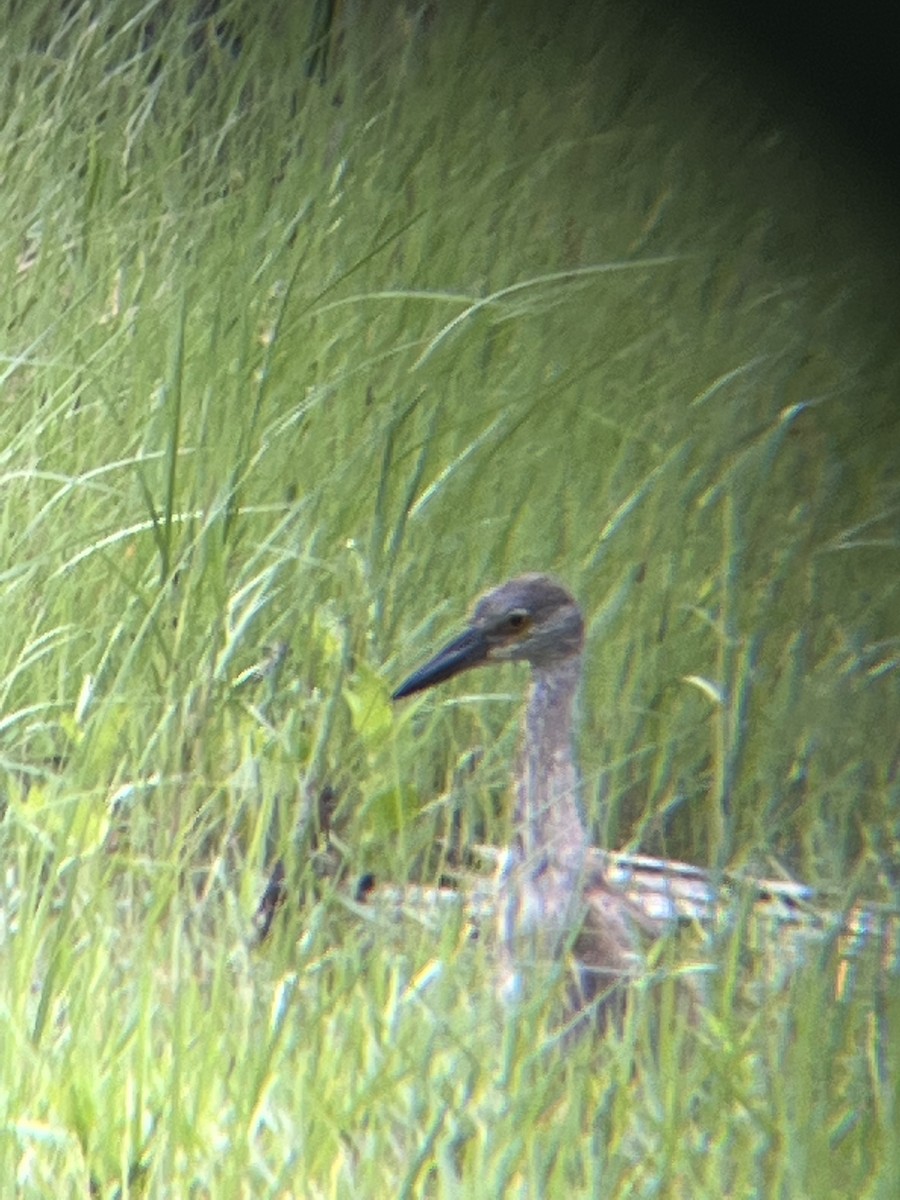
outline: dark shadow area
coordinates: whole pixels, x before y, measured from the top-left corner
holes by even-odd
[[[787,5],[771,3],[749,5],[698,0],[685,8],[699,41],[712,54],[743,72],[777,113],[787,119],[813,143],[854,170],[869,176],[882,202],[893,210],[900,192],[900,128],[897,121],[898,88],[896,62],[897,18],[891,6],[868,2],[843,9],[804,2]]]

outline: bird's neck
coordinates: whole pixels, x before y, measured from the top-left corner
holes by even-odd
[[[580,675],[580,658],[574,656],[548,667],[535,666],[524,724],[524,743],[521,749],[516,798],[516,836],[523,866],[538,873],[550,866],[564,869],[566,874],[581,875],[587,844],[587,836],[580,808],[580,781],[573,752],[572,737],[575,701]]]

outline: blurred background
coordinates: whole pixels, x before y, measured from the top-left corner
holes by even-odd
[[[463,622],[475,594],[525,569],[555,573],[584,604],[589,632],[579,738],[588,818],[597,843],[810,882],[828,895],[896,902],[900,742],[898,738],[900,431],[895,167],[877,20],[855,16],[832,34],[821,15],[705,6],[392,3],[8,3],[0,139],[2,293],[0,762],[9,929],[32,929],[10,978],[9,1008],[33,1040],[90,1003],[99,977],[120,1013],[129,972],[143,964],[134,1025],[155,1045],[156,968],[186,919],[204,931],[201,958],[244,935],[271,863],[286,855],[300,895],[326,871],[433,882],[469,843],[509,839],[506,789],[524,680],[512,667],[468,677],[416,705],[390,706],[390,691]],[[77,1102],[116,1120],[118,1062],[99,1097],[84,1078]],[[284,969],[299,934],[295,904],[272,969]],[[123,1154],[88,1141],[93,1171]],[[216,1080],[203,1103],[223,1105]]]

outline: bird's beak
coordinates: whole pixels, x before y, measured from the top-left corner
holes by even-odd
[[[397,700],[438,684],[468,669],[484,663],[488,660],[488,640],[483,631],[477,628],[471,627],[460,636],[448,644],[401,685],[392,695],[392,700]]]

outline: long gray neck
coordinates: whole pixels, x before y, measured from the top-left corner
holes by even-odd
[[[580,809],[580,781],[574,758],[572,736],[575,699],[579,683],[581,663],[579,656],[573,656],[548,667],[533,666],[531,690],[524,721],[524,744],[521,749],[516,791],[516,835],[525,869],[538,874],[549,865],[563,866],[567,872],[581,873],[587,844],[587,836]]]

